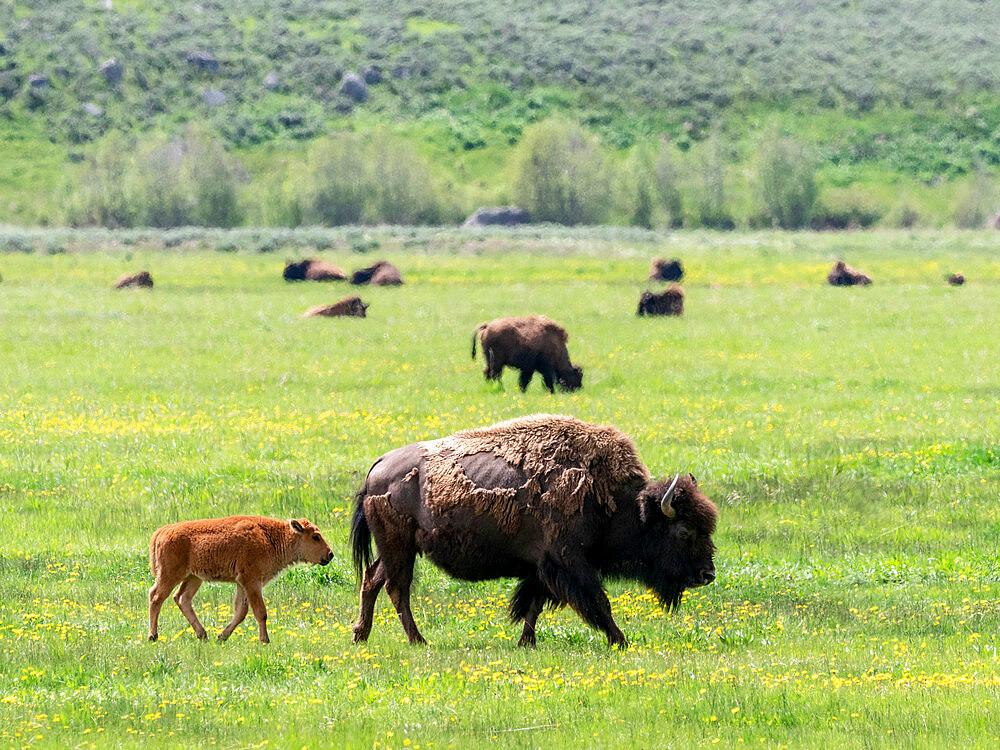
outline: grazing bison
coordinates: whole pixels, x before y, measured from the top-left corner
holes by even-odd
[[[352,275],[350,283],[356,285],[362,285],[367,284],[377,286],[402,285],[403,281],[399,270],[392,264],[386,261],[378,261],[374,265],[355,271]]]
[[[191,602],[203,581],[235,582],[237,586],[233,618],[218,637],[224,642],[246,616],[249,605],[258,623],[259,637],[262,643],[270,642],[266,627],[267,614],[262,594],[262,587],[287,566],[300,562],[327,565],[334,555],[316,527],[306,519],[281,520],[256,516],[233,516],[226,518],[180,522],[162,527],[153,534],[150,541],[150,565],[156,581],[149,592],[149,641],[158,639],[158,618],[161,607],[174,588],[181,584],[173,598],[201,640],[208,637],[194,610]]]
[[[857,285],[866,286],[872,284],[872,279],[867,275],[855,269],[848,265],[843,261],[837,261],[834,267],[827,276],[828,284],[835,286],[848,286]]]
[[[287,262],[283,272],[283,278],[287,281],[339,281],[347,279],[345,271],[335,265],[319,259],[308,259],[296,262]]]
[[[683,279],[684,271],[680,260],[675,258],[668,261],[662,258],[654,258],[651,264],[648,280],[677,282]]]
[[[567,350],[568,333],[561,326],[544,316],[528,316],[497,319],[479,324],[474,331],[472,341],[472,358],[476,357],[476,339],[480,340],[486,365],[484,375],[489,380],[499,380],[506,365],[520,370],[519,384],[521,391],[525,391],[536,370],[542,375],[546,387],[553,393],[556,380],[564,390],[574,391],[582,385],[582,368],[572,365]]]
[[[153,288],[153,279],[148,271],[143,270],[135,273],[122,275],[114,282],[114,289],[135,288]]]
[[[420,553],[452,576],[472,581],[508,577],[521,579],[508,606],[512,622],[524,621],[519,646],[535,646],[535,623],[544,606],[570,605],[586,623],[605,632],[609,645],[628,645],[615,621],[601,582],[608,578],[631,578],[652,589],[666,608],[677,607],[684,589],[710,584],[715,578],[712,539],[718,513],[689,474],[669,481],[652,481],[631,440],[614,427],[588,424],[570,417],[540,414],[398,448],[375,460],[358,495],[351,528],[353,559],[361,580],[359,617],[353,628],[355,642],[367,640],[372,627],[374,604],[384,585],[411,643],[425,643],[412,616],[409,599],[415,556]],[[372,536],[379,554],[371,560]]]
[[[947,280],[948,284],[954,286],[962,286],[965,282],[965,278],[963,274],[959,273],[954,273],[949,276]]]
[[[646,291],[641,296],[636,314],[640,316],[649,315],[674,315],[678,316],[683,314],[684,300],[684,292],[679,285],[673,284],[660,294],[656,294]]]
[[[349,316],[365,318],[367,309],[370,305],[365,303],[357,296],[351,296],[332,304],[314,306],[308,309],[301,317],[343,317]]]

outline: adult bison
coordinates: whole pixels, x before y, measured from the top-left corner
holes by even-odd
[[[859,285],[864,286],[871,285],[872,281],[871,277],[864,273],[859,271],[848,265],[843,260],[838,260],[835,264],[834,268],[829,272],[827,279],[829,284],[835,286],[846,286]]]
[[[684,306],[684,291],[679,285],[673,284],[661,293],[655,294],[647,291],[642,293],[636,313],[637,316],[651,315],[666,316],[679,316],[683,314]]]
[[[354,285],[393,286],[401,285],[403,281],[399,270],[391,263],[381,260],[371,266],[354,271],[349,282]]]
[[[546,387],[554,394],[554,385],[557,380],[561,387],[571,391],[581,387],[583,369],[571,363],[567,350],[568,334],[561,326],[544,316],[502,318],[479,324],[474,331],[472,341],[472,358],[476,357],[476,339],[480,340],[486,365],[484,375],[489,380],[499,380],[505,365],[520,370],[519,384],[521,391],[525,391],[536,370],[542,375]]]
[[[345,280],[347,276],[343,269],[331,263],[317,259],[307,259],[301,261],[287,262],[283,272],[283,278],[287,281],[338,281]]]
[[[374,604],[384,585],[411,643],[425,643],[414,621],[409,600],[415,556],[421,553],[452,576],[473,581],[510,576],[521,579],[508,605],[511,621],[524,621],[519,646],[535,645],[535,623],[544,606],[570,605],[586,623],[605,632],[609,645],[628,645],[614,619],[601,581],[615,577],[636,580],[654,590],[665,607],[677,607],[684,589],[709,584],[715,577],[712,536],[716,523],[717,509],[700,491],[692,475],[677,476],[671,481],[652,481],[631,440],[614,427],[592,425],[567,416],[535,415],[392,450],[375,461],[358,495],[351,530],[354,563],[361,577],[359,617],[353,628],[355,642],[366,641],[372,628]],[[374,537],[378,555],[372,560],[370,538]]]

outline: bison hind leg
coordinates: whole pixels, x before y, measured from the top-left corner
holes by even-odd
[[[536,643],[536,633],[535,628],[537,619],[545,605],[558,606],[560,603],[542,583],[535,577],[530,577],[522,580],[513,594],[509,606],[509,616],[512,622],[524,621],[524,626],[518,645],[524,647],[534,647]]]

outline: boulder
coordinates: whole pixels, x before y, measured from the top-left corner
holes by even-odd
[[[108,85],[114,86],[120,83],[124,72],[124,66],[113,56],[99,65],[99,71],[104,77]]]
[[[264,77],[263,85],[266,90],[273,92],[278,90],[280,86],[280,80],[276,72],[272,71]]]
[[[50,85],[50,81],[47,76],[40,74],[33,73],[28,76],[28,82],[29,88],[33,91],[43,91],[48,89]]]
[[[364,79],[357,73],[353,71],[348,71],[343,74],[339,90],[339,93],[344,95],[356,103],[366,102],[368,96],[367,86]]]
[[[211,54],[204,51],[194,51],[187,54],[185,58],[186,62],[200,72],[206,73],[212,76],[218,75],[219,69],[219,61]]]
[[[508,226],[530,223],[530,213],[525,209],[510,206],[481,208],[468,217],[462,227],[491,226],[489,225]]]
[[[212,107],[219,106],[225,103],[227,98],[223,92],[217,89],[209,88],[202,88],[200,93],[203,103],[207,106]]]
[[[82,106],[83,110],[89,115],[93,117],[101,117],[104,113],[103,109],[99,106],[92,102],[85,102]]]
[[[366,84],[373,85],[381,83],[382,79],[382,71],[380,67],[376,65],[368,65],[362,71],[362,75]]]

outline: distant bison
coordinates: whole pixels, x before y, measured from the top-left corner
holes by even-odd
[[[302,261],[286,263],[283,273],[283,278],[287,281],[341,281],[347,278],[346,272],[337,266],[319,259],[307,259]]]
[[[828,284],[835,286],[848,286],[857,285],[866,286],[872,284],[872,279],[867,275],[855,269],[848,265],[843,261],[837,261],[834,267],[827,276]]]
[[[682,280],[684,272],[680,259],[674,259],[668,260],[661,258],[654,258],[651,264],[649,275],[649,280],[676,282]]]
[[[640,316],[649,315],[674,315],[678,316],[683,314],[684,300],[684,291],[679,285],[673,284],[661,293],[657,294],[646,291],[641,296],[636,314]]]
[[[114,284],[114,289],[133,288],[149,288],[153,287],[153,279],[148,271],[143,270],[132,274],[125,274],[119,277]]]
[[[963,274],[959,273],[954,273],[949,276],[947,280],[949,285],[956,286],[962,286],[965,282],[965,278]]]
[[[561,326],[544,316],[502,318],[479,324],[475,329],[472,340],[472,358],[476,356],[476,339],[480,340],[486,365],[484,375],[489,380],[500,380],[505,365],[520,370],[519,384],[521,391],[525,391],[536,370],[542,375],[546,387],[553,393],[556,380],[564,390],[574,391],[582,385],[582,368],[572,365],[567,350],[568,333]]]
[[[361,285],[367,284],[377,286],[401,285],[403,281],[399,270],[392,264],[386,261],[379,261],[373,265],[356,271],[351,276],[350,284]]]
[[[718,512],[691,475],[675,476],[672,481],[652,481],[630,438],[612,426],[596,426],[565,416],[539,414],[402,447],[382,455],[371,467],[358,495],[350,531],[354,563],[362,577],[358,620],[353,627],[353,641],[364,642],[371,632],[375,602],[384,585],[410,643],[424,643],[412,614],[409,600],[415,556],[419,553],[456,578],[474,581],[508,577],[521,579],[508,605],[511,621],[524,623],[519,646],[535,646],[535,622],[545,606],[570,605],[586,623],[604,632],[610,645],[627,646],[626,638],[615,622],[602,582],[614,578],[632,579],[653,590],[664,607],[678,607],[684,589],[710,584],[716,577],[712,537]],[[378,549],[372,561],[371,538]]]
[[[174,600],[201,640],[208,637],[192,606],[194,596],[204,581],[233,582],[237,585],[233,617],[218,638],[225,641],[246,616],[249,605],[258,623],[259,638],[262,643],[269,643],[266,625],[267,614],[262,594],[263,586],[289,565],[301,562],[326,565],[333,559],[332,552],[316,527],[306,519],[281,520],[256,516],[233,516],[225,518],[181,522],[161,527],[151,537],[149,550],[151,571],[157,580],[149,591],[149,641],[158,640],[158,614],[166,599],[179,584]]]
[[[310,308],[300,317],[344,317],[349,316],[365,318],[367,309],[369,305],[365,303],[357,296],[351,296],[332,304],[318,305]]]

